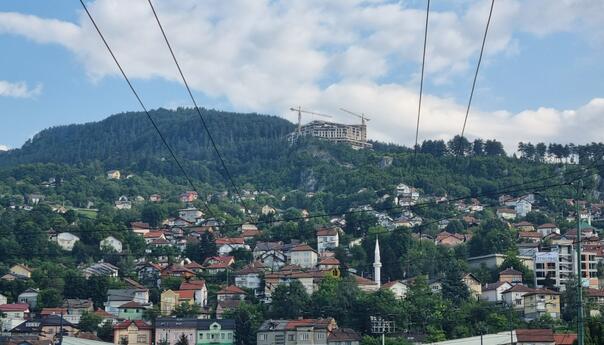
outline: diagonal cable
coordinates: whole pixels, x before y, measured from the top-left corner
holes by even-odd
[[[485,46],[487,36],[493,11],[495,0],[492,0],[488,17],[483,38],[481,48],[477,65],[474,76],[468,103],[466,111],[462,129],[460,137],[459,148],[458,154],[462,154],[463,148],[462,140],[464,136],[468,118],[471,105],[476,84],[478,74]]]
[[[423,89],[424,75],[425,63],[427,40],[430,5],[430,0],[428,0],[427,3],[425,23],[424,37],[423,50],[420,83],[419,98],[417,116],[417,120],[415,136],[414,153],[414,158],[416,157],[418,148],[418,139],[420,123],[421,112],[422,100]]]
[[[163,27],[151,0],[147,0],[150,6],[165,41],[182,80],[193,103],[200,120],[216,153],[228,179],[232,187],[239,199],[245,211],[246,215],[248,214],[247,209],[239,190],[232,177],[219,150],[218,149],[214,139],[200,110],[184,75]]]
[[[135,97],[149,120],[160,137],[164,145],[167,149],[186,179],[193,189],[199,195],[201,195],[195,186],[190,177],[176,156],[175,153],[168,143],[155,121],[151,116],[148,110],[142,101],[138,93],[133,86],[109,45],[97,24],[88,9],[83,0],[80,0],[80,2],[93,25],[110,54]],[[204,205],[209,215],[213,217],[212,213],[206,200],[204,200]]]

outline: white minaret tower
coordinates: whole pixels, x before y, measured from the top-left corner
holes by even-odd
[[[381,267],[382,267],[380,255],[379,242],[377,237],[376,236],[375,252],[374,257],[374,261],[373,265],[374,269],[374,280],[376,284],[377,284],[379,288],[381,285]]]

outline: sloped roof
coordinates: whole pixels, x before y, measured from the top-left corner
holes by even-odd
[[[229,286],[222,288],[219,292],[218,290],[217,294],[247,294],[245,291],[234,285],[229,285]]]
[[[356,280],[354,281],[358,284],[356,285],[377,285],[374,281],[360,276],[354,274],[349,274]]]
[[[325,257],[321,259],[318,264],[321,265],[339,265],[340,263],[340,261],[334,257]]]
[[[114,329],[126,329],[131,326],[130,325],[134,323],[139,330],[152,330],[153,328],[151,325],[141,320],[126,320],[120,323],[119,323],[114,326]]]
[[[525,293],[534,292],[535,290],[535,289],[525,286],[521,284],[517,284],[504,291],[503,293],[520,292],[527,292]]]
[[[554,342],[554,337],[552,329],[516,329],[517,342],[530,342],[534,343],[545,342]]]
[[[176,291],[173,291],[178,294],[180,300],[189,300],[194,299],[194,296],[195,290],[180,290]]]
[[[29,309],[29,305],[25,303],[14,303],[12,304],[4,304],[0,305],[0,311],[3,312],[27,312]]]
[[[201,289],[206,285],[205,280],[193,280],[186,282],[182,282],[179,288],[180,291],[187,290],[197,290]]]
[[[554,340],[556,345],[573,345],[577,339],[577,334],[575,333],[567,333],[563,334],[554,334]]]
[[[318,229],[316,235],[319,236],[335,236],[339,234],[338,231],[338,229],[334,228],[320,228],[322,229]]]
[[[523,273],[519,271],[512,268],[506,268],[506,269],[500,272],[499,275],[507,275],[522,276],[523,274]]]
[[[296,246],[291,249],[292,252],[302,252],[309,251],[316,252],[313,248],[306,244],[301,244]]]
[[[361,335],[357,332],[350,328],[337,328],[328,334],[328,342],[344,342],[361,341]]]

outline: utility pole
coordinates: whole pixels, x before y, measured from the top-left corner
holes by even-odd
[[[579,180],[577,187],[576,200],[575,199],[576,208],[577,230],[577,247],[576,245],[577,259],[578,285],[577,290],[577,300],[578,306],[577,311],[578,315],[578,345],[584,345],[584,319],[582,291],[582,259],[581,255],[582,237],[581,222],[579,201],[583,187],[583,181]]]

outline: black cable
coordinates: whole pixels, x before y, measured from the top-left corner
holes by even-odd
[[[424,74],[425,62],[428,28],[429,16],[430,4],[430,0],[428,0],[427,3],[425,25],[424,36],[423,53],[422,57],[421,74],[420,81],[419,100],[418,105],[417,120],[415,137],[414,154],[414,158],[416,157],[418,148],[418,138],[420,122],[421,111],[423,88]]]
[[[160,137],[164,145],[168,150],[181,171],[195,192],[201,196],[184,168],[167,142],[164,136],[155,122],[130,81],[121,65],[117,59],[105,38],[92,16],[84,2],[80,0],[80,2],[92,23],[117,66],[132,92],[135,96],[146,115],[149,120]],[[204,201],[206,209],[209,215],[213,217],[209,206],[205,200]]]
[[[182,80],[193,103],[202,124],[214,149],[227,177],[230,182],[233,189],[237,195],[245,211],[246,218],[248,214],[248,211],[240,192],[231,175],[227,167],[223,158],[218,149],[214,139],[203,117],[186,79],[184,75],[170,43],[155,9],[151,1],[152,0],[147,0],[150,6],[169,50],[173,60],[177,68]]]
[[[472,101],[476,83],[485,45],[493,10],[495,0],[492,0],[489,13],[487,22],[484,34],[481,48],[477,65],[475,72],[470,95],[465,116],[461,133],[459,147],[459,154],[463,154],[463,145],[462,140],[464,136],[465,131],[468,117]]]

